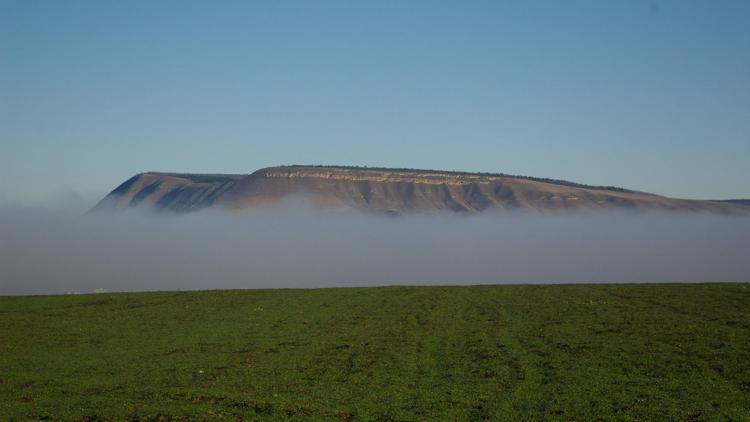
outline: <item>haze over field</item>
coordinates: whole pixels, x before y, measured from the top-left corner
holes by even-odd
[[[237,288],[304,287],[421,284],[747,281],[750,277],[750,217],[667,213],[645,214],[612,213],[604,215],[534,215],[485,213],[477,216],[460,216],[441,213],[394,218],[339,211],[321,211],[300,200],[294,200],[240,214],[212,211],[180,215],[133,210],[121,213],[98,213],[82,216],[52,208],[0,206],[0,295],[109,291],[169,290]]]

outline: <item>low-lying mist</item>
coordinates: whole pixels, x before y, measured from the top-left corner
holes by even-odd
[[[712,215],[665,214],[625,214],[547,215],[531,214],[433,215],[385,217],[346,212],[316,210],[298,201],[245,213],[204,212],[182,215],[133,211],[110,214],[73,215],[47,207],[0,206],[0,295],[75,293],[102,291],[122,291],[344,286],[509,283],[580,283],[750,281],[750,218]]]

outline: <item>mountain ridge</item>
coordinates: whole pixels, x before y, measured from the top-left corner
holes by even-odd
[[[679,211],[733,214],[750,212],[750,200],[693,200],[672,198],[613,186],[595,186],[555,179],[503,174],[398,168],[311,165],[288,165],[261,168],[250,174],[212,174],[153,172],[139,173],[122,183],[95,206],[94,211],[113,210],[142,206],[174,212],[190,212],[210,208],[241,210],[280,202],[292,196],[307,197],[313,205],[326,208],[345,208],[377,213],[406,213],[448,211],[474,213],[494,209],[550,212],[559,211],[589,211],[619,209],[650,211]]]

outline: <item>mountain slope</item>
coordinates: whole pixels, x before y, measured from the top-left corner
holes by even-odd
[[[280,166],[261,169],[249,175],[204,175],[148,172],[136,175],[119,186],[96,206],[94,210],[113,210],[141,206],[177,212],[187,212],[210,208],[241,210],[280,202],[294,196],[302,196],[318,207],[345,208],[378,213],[408,213],[438,211],[449,211],[475,213],[490,210],[577,211],[626,209],[635,210],[740,213],[750,212],[750,207],[743,201],[717,201],[676,199],[614,187],[583,185],[566,181],[494,174],[402,169],[364,168],[332,166]]]

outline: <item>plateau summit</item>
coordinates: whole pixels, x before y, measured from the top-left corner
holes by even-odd
[[[678,199],[609,186],[592,186],[559,180],[491,173],[476,173],[445,171],[334,166],[309,166],[294,165],[263,168],[247,175],[213,174],[191,174],[148,172],[137,174],[117,187],[95,206],[95,211],[128,209],[134,206],[181,213],[209,209],[243,210],[278,203],[295,196],[307,198],[315,207],[357,210],[374,213],[397,214],[443,211],[477,213],[489,210],[554,212],[563,211],[602,211],[613,210],[707,212],[729,214],[750,213],[748,201],[696,200]]]

